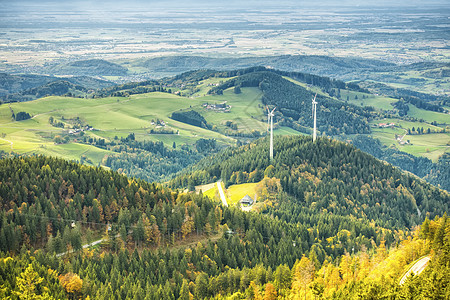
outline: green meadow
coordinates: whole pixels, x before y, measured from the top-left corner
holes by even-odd
[[[71,160],[81,160],[82,155],[88,164],[98,165],[102,159],[110,151],[81,143],[80,137],[68,133],[74,124],[74,120],[78,118],[82,124],[92,126],[95,130],[83,132],[87,138],[102,138],[108,141],[112,140],[116,137],[127,137],[131,132],[135,134],[137,140],[161,141],[170,148],[175,141],[177,146],[184,145],[192,146],[199,138],[216,139],[220,145],[236,145],[236,140],[223,134],[229,128],[224,125],[226,121],[231,121],[238,126],[238,131],[249,133],[254,130],[264,133],[267,127],[266,118],[261,101],[262,93],[258,88],[242,88],[241,94],[235,94],[232,89],[225,90],[223,95],[207,95],[187,98],[171,94],[158,92],[134,95],[126,98],[122,97],[113,97],[94,99],[85,99],[53,96],[39,99],[34,101],[15,103],[0,106],[0,149],[7,152],[12,151],[17,153],[40,154],[62,157]],[[193,109],[201,113],[209,123],[217,128],[215,131],[194,126],[170,119],[173,111]],[[222,103],[226,101],[231,107],[230,112],[226,113],[206,110],[202,105],[206,103]],[[176,134],[162,134],[150,133],[150,129],[157,129],[156,125],[151,123],[157,119],[165,121],[166,129],[170,129]],[[23,121],[13,121],[11,110],[17,113],[21,111],[29,113],[33,118]],[[275,130],[275,134],[298,134],[298,132],[286,127]],[[69,142],[64,144],[56,144],[53,139],[58,136],[70,136]],[[48,122],[51,116],[55,121],[64,123],[65,128],[54,127]],[[210,88],[211,84],[218,83],[219,79],[214,79],[202,83],[206,95],[206,86]]]
[[[221,144],[235,144],[235,140],[213,131],[169,119],[172,112],[178,110],[200,105],[203,101],[199,99],[186,98],[166,93],[151,93],[147,94],[134,95],[128,98],[122,98],[114,97],[98,99],[85,99],[62,97],[50,97],[28,102],[14,103],[0,106],[0,150],[22,153],[32,153],[58,156],[72,160],[80,160],[82,155],[86,155],[94,164],[98,164],[108,151],[93,146],[76,143],[76,137],[71,137],[69,144],[55,144],[53,138],[57,135],[67,135],[72,119],[79,118],[83,123],[92,126],[95,130],[85,132],[86,136],[112,140],[115,136],[124,137],[131,133],[136,133],[136,139],[162,141],[170,147],[174,141],[178,144],[193,144],[198,138],[214,138]],[[152,120],[161,119],[177,134],[149,134],[150,129],[157,127],[151,124]],[[32,115],[31,119],[17,122],[12,120],[11,108],[16,113],[24,111]],[[65,123],[65,129],[54,127],[49,123],[50,115],[56,120]]]
[[[408,104],[409,108],[408,115],[409,116],[416,118],[420,120],[421,119],[430,122],[435,121],[439,124],[445,124],[449,125],[450,123],[450,116],[449,114],[441,113],[420,109],[410,104]]]
[[[399,101],[392,98],[356,92],[343,90],[341,93],[341,99],[345,100],[348,94],[349,98],[348,103],[358,106],[371,106],[379,110],[391,110],[395,108],[390,104]],[[362,99],[362,95],[366,95],[366,98]],[[358,97],[358,99],[355,99],[356,94]]]
[[[266,118],[261,101],[262,93],[258,88],[242,88],[240,94],[235,94],[232,87],[224,91],[223,95],[208,95],[197,98],[201,103],[218,104],[225,102],[231,106],[230,112],[220,112],[206,109],[201,106],[196,108],[197,111],[203,115],[207,122],[216,125],[219,130],[227,130],[228,128],[223,124],[227,121],[231,121],[237,125],[239,131],[248,132],[255,130],[262,132],[266,131],[267,125]]]
[[[411,144],[409,145],[398,145],[398,149],[416,156],[423,156],[428,158],[435,162],[436,162],[440,155],[449,150],[450,140],[450,133],[440,133],[436,134],[412,135],[406,135],[405,139],[409,140]]]
[[[241,200],[245,195],[249,195],[250,197],[254,199],[256,192],[256,186],[260,183],[246,183],[244,184],[238,184],[229,186],[225,193],[226,193],[227,197],[228,203],[230,206],[234,206],[238,204],[239,200]]]

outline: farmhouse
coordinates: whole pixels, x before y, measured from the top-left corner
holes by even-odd
[[[254,202],[254,201],[249,195],[245,195],[240,201],[239,199],[239,203],[244,204],[242,205],[246,205],[248,206],[253,204]]]
[[[229,112],[231,108],[231,106],[226,104],[226,100],[225,102],[218,104],[213,104],[205,103],[204,102],[203,107],[208,110],[212,110],[218,112]]]
[[[391,128],[395,126],[395,123],[379,123],[378,126],[380,128],[386,128],[391,127]]]

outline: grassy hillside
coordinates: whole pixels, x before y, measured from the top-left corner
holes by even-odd
[[[191,104],[200,105],[202,101],[195,99],[188,99],[164,93],[153,93],[123,98],[86,99],[58,97],[48,97],[36,101],[23,103],[14,103],[9,106],[5,105],[0,106],[0,128],[3,138],[13,142],[12,150],[17,152],[25,152],[46,153],[41,147],[53,148],[54,153],[58,153],[58,145],[53,145],[53,137],[58,134],[62,134],[72,127],[69,119],[79,118],[86,124],[97,130],[86,132],[86,136],[94,136],[110,140],[115,136],[124,137],[131,133],[135,133],[138,139],[161,140],[171,146],[174,141],[179,144],[192,143],[200,137],[209,138],[215,138],[219,141],[225,143],[233,142],[231,139],[214,132],[168,119],[171,112],[182,108],[188,108]],[[171,135],[169,139],[163,135],[149,134],[150,129],[157,126],[151,124],[151,120],[163,119],[169,127],[179,131],[178,135]],[[33,115],[32,119],[19,122],[12,121],[10,108],[14,111],[25,111]],[[65,129],[54,127],[49,122],[49,117],[53,117],[65,124]],[[65,157],[65,153],[61,152],[60,156]],[[2,150],[11,150],[8,146]],[[63,117],[68,121],[63,121]]]

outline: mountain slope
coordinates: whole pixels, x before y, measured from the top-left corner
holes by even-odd
[[[394,65],[383,61],[366,59],[319,56],[289,55],[281,56],[257,57],[223,58],[217,58],[194,56],[171,56],[152,58],[129,63],[136,66],[148,68],[149,72],[156,73],[160,72],[166,74],[171,72],[175,74],[195,69],[209,69],[226,70],[251,67],[259,65],[266,66],[282,70],[312,73],[323,76],[331,76],[335,77],[353,72],[356,69],[361,69],[372,70],[379,67],[391,67]]]
[[[310,102],[314,96],[313,92],[303,87],[291,82],[275,72],[267,70],[260,71],[256,70],[234,78],[218,86],[211,89],[210,93],[222,94],[223,90],[235,86],[250,87],[255,86],[259,87],[264,93],[262,100],[263,104],[274,106],[280,111],[286,125],[300,131],[305,131],[304,127],[309,128],[312,123],[312,118],[309,109],[311,106]],[[320,114],[318,115],[319,131],[330,135],[334,135],[342,133],[348,134],[357,133],[370,133],[370,128],[368,122],[375,114],[371,108],[363,108],[341,102],[326,96],[318,95],[317,99],[320,107]],[[320,77],[316,78],[310,78],[312,82],[316,81],[315,85],[324,89],[328,89],[333,87],[334,82],[327,78]],[[343,87],[346,85],[342,81]]]
[[[324,213],[359,219],[368,219],[392,229],[410,228],[421,223],[425,215],[432,218],[449,210],[450,199],[448,193],[432,186],[389,165],[382,162],[350,145],[321,137],[314,144],[309,137],[290,136],[292,137],[276,137],[274,143],[274,161],[269,161],[269,147],[267,138],[239,148],[231,148],[217,155],[202,161],[194,168],[194,172],[179,177],[172,181],[172,186],[192,186],[214,181],[220,178],[228,185],[249,182],[258,182],[265,176],[279,178],[282,189],[292,198],[279,203],[282,213],[276,212],[283,219],[297,219],[296,211],[309,210],[318,214]]]
[[[221,179],[228,183],[264,180],[279,186],[259,213],[247,213],[232,207],[224,207],[199,194],[174,191],[159,185],[128,178],[113,172],[46,157],[0,159],[0,238],[2,250],[0,254],[0,296],[7,297],[22,291],[16,283],[30,272],[39,280],[33,294],[44,295],[44,291],[61,299],[76,297],[102,299],[122,299],[145,298],[156,299],[223,298],[233,295],[239,299],[250,298],[263,291],[285,295],[301,293],[302,282],[311,282],[316,275],[319,281],[337,278],[317,290],[330,295],[350,281],[349,253],[356,253],[358,279],[367,274],[368,253],[377,248],[383,256],[386,249],[411,237],[408,227],[421,223],[414,204],[415,200],[423,213],[433,217],[448,211],[449,199],[448,194],[405,174],[344,143],[321,138],[314,143],[304,137],[276,137],[275,142],[275,157],[272,163],[268,159],[267,138],[239,148],[229,148],[216,156],[202,161],[194,172],[171,181],[171,185]],[[78,251],[67,258],[56,258],[53,253],[71,249],[80,250],[83,238],[102,233],[105,240],[97,249]],[[402,266],[414,260],[420,252],[414,248],[402,262]],[[306,266],[311,275],[302,281],[299,266]],[[18,249],[42,248],[45,244],[45,250],[18,253]],[[374,259],[374,264],[380,261],[378,254]],[[430,232],[437,227],[431,222]],[[193,241],[183,246],[180,242]]]

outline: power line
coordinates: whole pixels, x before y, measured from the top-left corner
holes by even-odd
[[[120,227],[123,225],[127,229],[135,229],[139,227],[138,225],[131,225],[120,224],[116,222],[114,223],[104,223],[76,220],[72,219],[60,218],[51,217],[35,215],[21,213],[20,216],[25,216],[37,218],[44,219],[54,220],[62,222],[66,222],[70,224],[74,222],[76,223],[90,225],[98,225],[107,227],[110,226]],[[165,229],[170,232],[175,233],[181,230],[181,228],[166,227]],[[272,237],[276,237],[273,235],[269,236],[265,236],[258,233],[258,237],[260,237],[264,240],[265,240],[269,241]],[[146,228],[149,226],[144,226],[142,227]],[[234,231],[233,234],[235,233]]]

